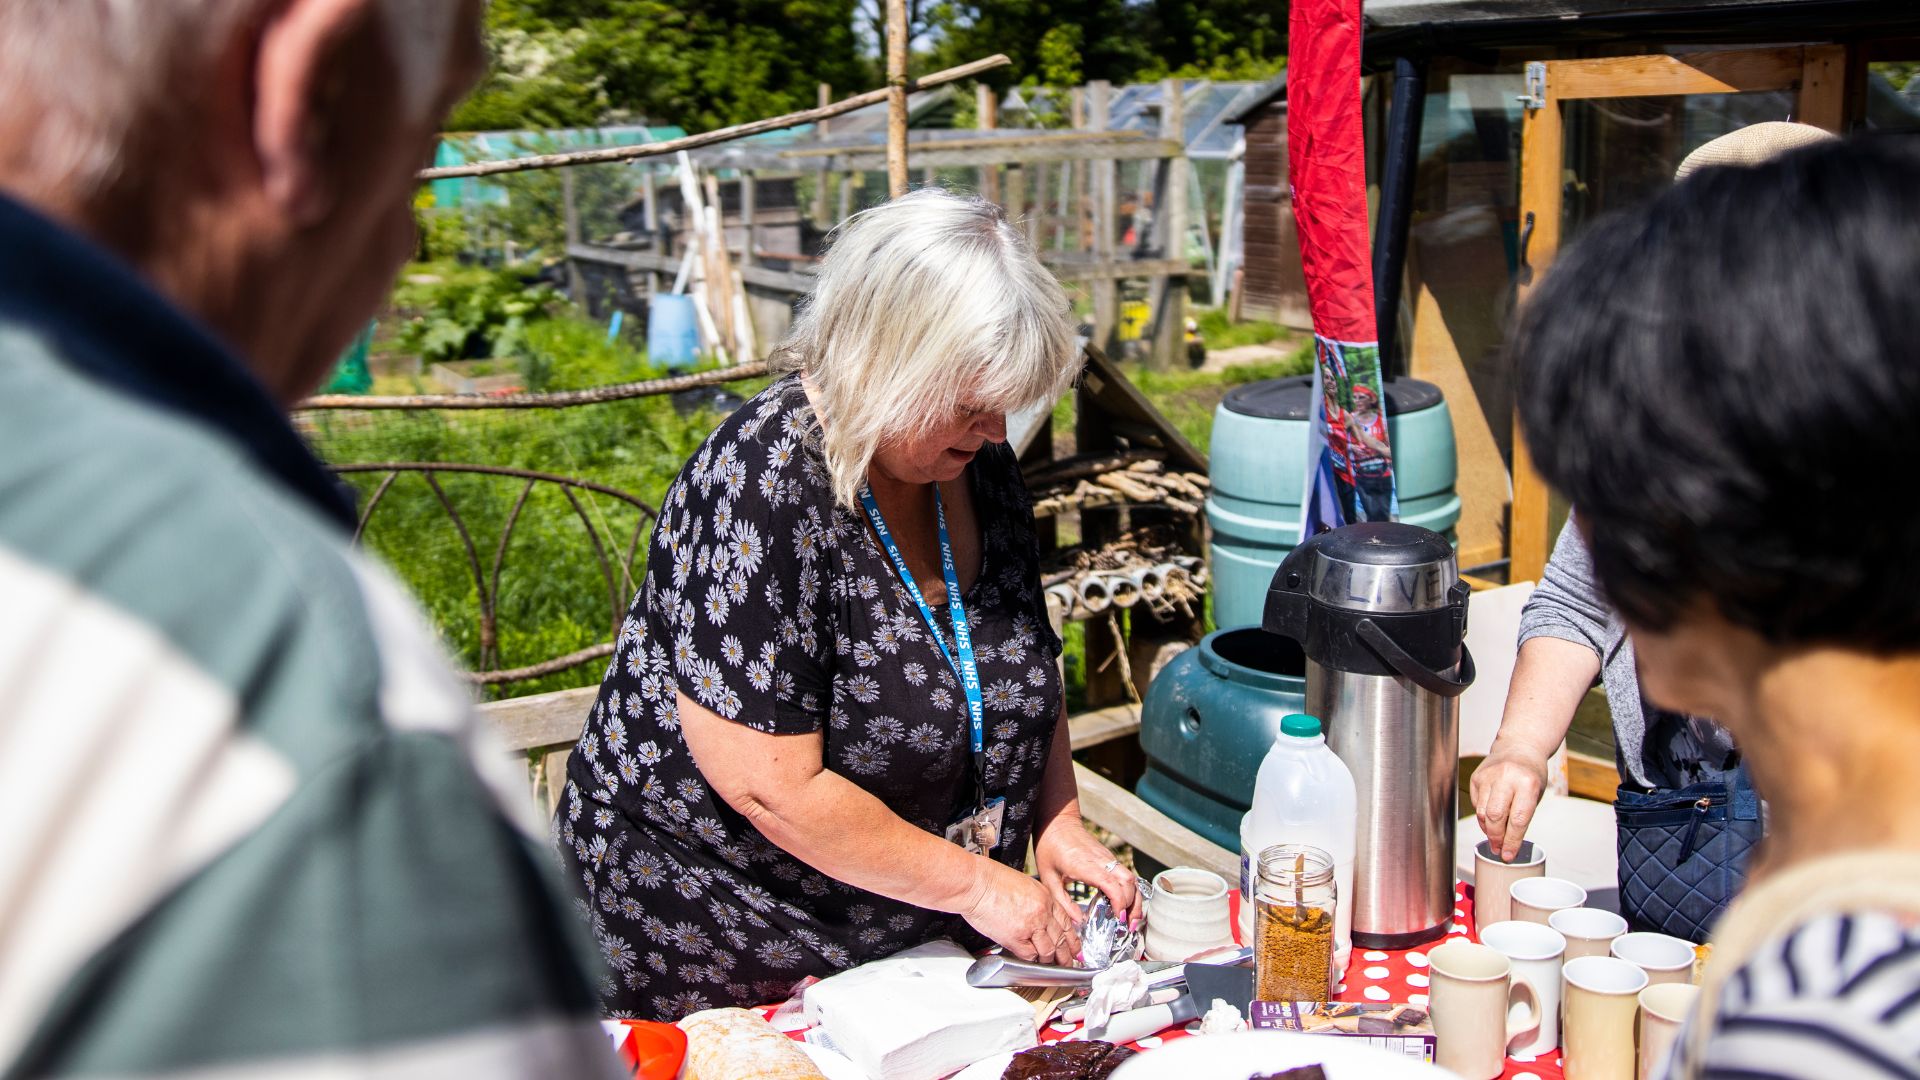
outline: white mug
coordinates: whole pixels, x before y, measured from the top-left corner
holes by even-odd
[[[1626,933],[1615,939],[1610,947],[1611,955],[1634,964],[1647,973],[1651,984],[1691,983],[1696,954],[1692,944],[1680,938],[1653,932]]]
[[[1509,887],[1511,902],[1511,919],[1546,925],[1553,911],[1583,906],[1587,898],[1586,890],[1581,886],[1565,879],[1549,877],[1532,877],[1514,881]]]
[[[1613,940],[1628,932],[1628,922],[1616,913],[1594,908],[1579,907],[1556,910],[1549,916],[1547,925],[1562,934],[1567,942],[1566,959],[1570,960],[1585,956],[1608,956]]]
[[[1560,1044],[1560,1009],[1562,993],[1561,966],[1567,943],[1563,935],[1548,927],[1529,922],[1507,921],[1482,928],[1480,942],[1506,956],[1511,963],[1513,979],[1531,984],[1537,998],[1541,1020],[1531,1040],[1526,1038],[1508,1047],[1508,1053],[1536,1056],[1548,1054]],[[1517,1009],[1524,1015],[1524,1004],[1516,1004],[1510,1010],[1510,1016]]]

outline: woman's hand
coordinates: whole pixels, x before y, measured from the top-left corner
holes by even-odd
[[[1514,742],[1496,740],[1488,755],[1471,775],[1470,789],[1479,825],[1490,841],[1490,848],[1504,861],[1510,861],[1517,855],[1546,786],[1549,758],[1534,749]]]
[[[972,900],[961,914],[972,927],[1019,959],[1059,965],[1070,965],[1079,952],[1080,945],[1073,918],[1064,911],[1044,885],[1027,875],[987,858],[975,856],[978,872]]]
[[[1071,919],[1078,923],[1083,913],[1066,890],[1067,881],[1077,881],[1097,888],[1106,896],[1116,913],[1125,912],[1129,927],[1139,925],[1141,901],[1135,875],[1115,859],[1112,853],[1086,830],[1077,815],[1062,815],[1049,823],[1035,840],[1035,859],[1040,880]]]

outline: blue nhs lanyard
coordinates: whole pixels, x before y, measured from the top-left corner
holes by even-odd
[[[964,607],[942,502],[935,484],[934,497],[943,573],[952,621],[955,647],[958,657],[948,650],[933,612],[915,581],[868,487],[863,485],[859,494],[866,512],[906,591],[917,605],[939,651],[958,676],[967,703],[976,783],[984,799],[985,763],[984,746],[983,697],[969,625]]]

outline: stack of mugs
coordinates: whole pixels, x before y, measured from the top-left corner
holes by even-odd
[[[1585,907],[1587,892],[1576,883],[1546,876],[1545,853],[1528,841],[1512,862],[1500,860],[1483,841],[1476,850],[1475,902],[1480,944],[1455,939],[1430,951],[1430,1006],[1436,1033],[1438,1063],[1469,1080],[1489,1080],[1502,1074],[1508,1054],[1527,1061],[1561,1048],[1566,1080],[1645,1080],[1658,1075],[1698,990],[1692,981],[1695,953],[1690,942],[1658,933],[1629,933],[1627,922],[1616,913]]]

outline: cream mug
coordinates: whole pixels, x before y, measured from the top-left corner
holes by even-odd
[[[1555,911],[1583,906],[1587,898],[1586,890],[1580,885],[1564,879],[1548,877],[1532,877],[1514,881],[1509,887],[1511,902],[1511,919],[1547,925],[1550,916]]]
[[[1613,940],[1628,932],[1628,925],[1625,919],[1616,913],[1593,908],[1580,907],[1555,910],[1548,918],[1547,925],[1562,934],[1567,943],[1565,959],[1572,960],[1584,956],[1609,956]]]
[[[1218,946],[1234,944],[1227,883],[1223,877],[1208,870],[1190,867],[1175,867],[1155,875],[1145,909],[1144,953],[1146,960],[1179,962]]]
[[[1615,939],[1610,946],[1611,955],[1634,964],[1647,973],[1651,984],[1690,983],[1696,955],[1692,944],[1680,938],[1654,932],[1636,932],[1625,934]]]
[[[1583,957],[1564,964],[1564,1020],[1562,1065],[1566,1080],[1636,1080],[1635,1024],[1639,993],[1648,987],[1647,974],[1631,963],[1612,957]]]
[[[1639,1023],[1638,1079],[1649,1080],[1658,1075],[1677,1037],[1699,994],[1699,987],[1688,983],[1665,983],[1647,987],[1638,995]]]
[[[1429,1011],[1436,1037],[1436,1064],[1457,1074],[1465,1080],[1492,1080],[1504,1072],[1508,1044],[1534,1038],[1543,1022],[1541,1003],[1528,981],[1511,979],[1512,966],[1508,958],[1489,946],[1454,939],[1429,951]]]
[[[1486,926],[1512,919],[1509,890],[1513,882],[1521,879],[1544,876],[1546,870],[1546,858],[1543,850],[1531,841],[1523,841],[1513,862],[1503,862],[1493,853],[1491,841],[1483,840],[1475,847],[1474,888],[1474,921],[1476,926]]]

